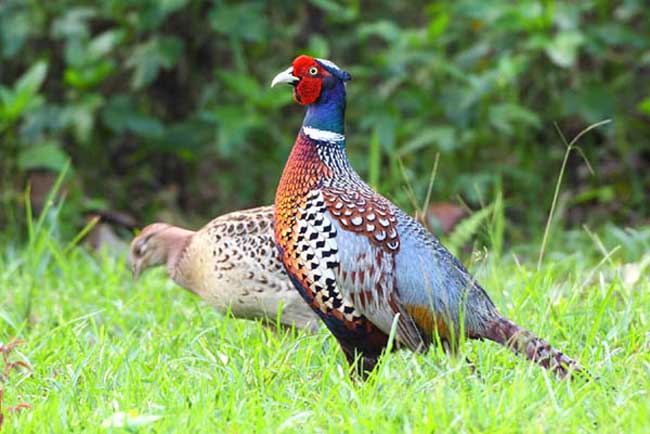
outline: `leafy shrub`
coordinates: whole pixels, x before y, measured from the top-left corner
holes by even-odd
[[[304,2],[145,0],[71,1],[3,0],[0,4],[0,117],[3,220],[9,219],[20,200],[27,172],[38,168],[59,171],[68,156],[72,161],[79,208],[101,206],[128,210],[147,220],[159,209],[172,207],[205,218],[227,210],[271,202],[276,183],[304,111],[291,104],[289,91],[268,89],[269,80],[301,51],[333,59],[352,73],[348,110],[349,149],[355,166],[400,204],[409,207],[398,160],[403,160],[417,197],[424,197],[433,159],[440,153],[440,166],[435,188],[436,197],[443,200],[459,195],[471,205],[490,201],[497,185],[502,186],[510,217],[523,229],[541,228],[564,149],[553,125],[556,121],[568,137],[602,118],[612,118],[614,123],[587,136],[580,143],[598,176],[590,177],[579,157],[571,160],[570,186],[574,203],[590,211],[577,214],[576,220],[604,218],[628,222],[650,214],[644,195],[650,188],[650,80],[650,13],[640,0],[613,2],[508,1],[374,2],[315,0]]]

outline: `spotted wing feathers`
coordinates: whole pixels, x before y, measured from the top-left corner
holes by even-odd
[[[365,190],[351,190],[333,186],[323,190],[323,196],[327,204],[327,208],[333,218],[337,220],[343,229],[357,233],[365,234],[371,243],[388,252],[397,252],[401,246],[397,229],[397,219],[391,211],[389,202],[382,197],[377,195],[369,189]]]
[[[424,349],[426,346],[416,324],[401,303],[395,277],[395,255],[399,252],[401,244],[397,229],[398,221],[388,200],[372,191],[366,184],[360,182],[347,189],[335,186],[329,186],[323,190],[323,197],[327,205],[327,216],[336,224],[338,231],[337,241],[339,248],[340,265],[337,282],[342,292],[350,297],[359,311],[388,335],[398,313],[397,332],[398,340],[415,351]]]

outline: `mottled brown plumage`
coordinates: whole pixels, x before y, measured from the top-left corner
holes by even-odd
[[[147,268],[165,264],[169,276],[179,285],[193,292],[222,313],[231,312],[233,316],[239,318],[264,320],[275,323],[281,307],[280,323],[289,326],[294,325],[298,328],[315,328],[318,320],[290,282],[282,264],[279,260],[273,238],[273,207],[267,206],[228,214],[218,217],[196,232],[163,223],[155,223],[146,227],[132,242],[129,260],[136,277]]]

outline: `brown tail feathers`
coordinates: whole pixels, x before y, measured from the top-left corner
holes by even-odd
[[[491,322],[487,329],[484,337],[510,348],[514,351],[523,355],[528,359],[534,362],[556,374],[561,378],[574,375],[590,378],[589,374],[580,364],[535,335],[531,332],[522,328],[513,322],[503,317],[499,317]]]

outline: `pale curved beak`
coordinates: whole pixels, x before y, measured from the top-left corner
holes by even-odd
[[[138,280],[140,276],[142,269],[142,261],[137,259],[130,253],[128,256],[127,261],[127,265],[131,267],[131,270],[133,274],[133,278],[134,280]]]
[[[141,268],[141,264],[140,262],[136,262],[132,267],[133,277],[133,279],[137,281],[139,278],[141,274],[142,269]]]
[[[288,84],[294,84],[298,82],[299,78],[293,75],[293,67],[289,67],[289,68],[276,75],[272,80],[271,87],[274,87],[275,85],[283,83]]]

